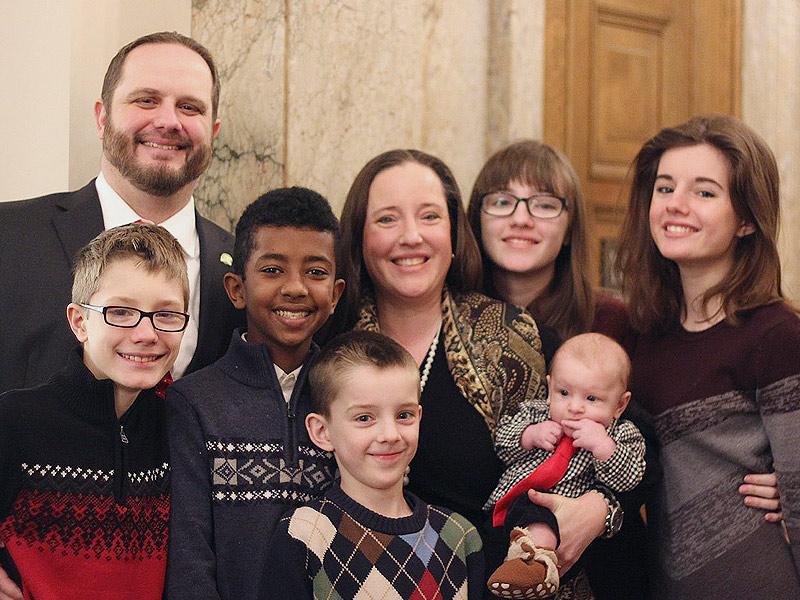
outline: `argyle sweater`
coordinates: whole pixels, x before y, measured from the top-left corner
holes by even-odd
[[[142,391],[120,419],[116,418],[112,381],[95,379],[77,351],[70,356],[67,366],[40,387],[4,393],[0,398],[0,537],[20,574],[25,598],[44,600],[154,600],[162,598],[165,571],[170,498],[168,454],[163,400],[150,391]]]
[[[676,600],[728,597],[740,600],[768,598],[800,598],[800,402],[800,318],[784,306],[776,303],[743,313],[739,325],[721,322],[704,331],[691,332],[678,328],[663,335],[641,335],[632,350],[631,392],[653,416],[661,447],[663,477],[654,499],[647,503],[648,527],[654,551],[655,583],[652,587],[654,597]],[[782,509],[790,543],[785,542],[782,526],[764,521],[764,511],[745,506],[737,490],[745,474],[771,472],[776,471]]]
[[[263,577],[261,600],[348,599],[363,598],[394,600],[406,599],[421,600],[477,599],[482,597],[485,583],[481,539],[473,525],[456,513],[426,504],[406,491],[405,498],[413,512],[410,516],[396,519],[384,517],[359,504],[335,485],[323,498],[298,509],[281,519],[272,538]]]

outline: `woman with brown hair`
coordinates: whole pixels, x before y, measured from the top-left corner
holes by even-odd
[[[740,598],[800,598],[800,484],[797,451],[800,438],[800,318],[782,296],[777,240],[779,212],[779,175],[773,154],[761,138],[742,122],[730,116],[706,116],[663,130],[646,143],[635,158],[628,214],[621,233],[619,261],[633,325],[640,333],[632,350],[631,392],[655,418],[664,472],[655,499],[648,504],[648,523],[654,550],[654,596],[674,599],[709,598],[723,593]],[[750,498],[744,506],[735,493],[747,473],[763,473],[775,468],[789,543],[779,525],[768,522],[776,517],[748,507],[777,508],[777,502]],[[746,486],[738,492],[769,494]]]
[[[490,157],[477,176],[470,198],[467,215],[482,253],[484,270],[483,289],[486,294],[527,308],[539,323],[551,328],[563,339],[589,331],[601,332],[623,343],[627,328],[626,310],[621,301],[594,292],[590,281],[586,208],[579,180],[569,160],[556,148],[534,140],[522,140],[503,148]]]
[[[399,342],[414,356],[421,369],[421,403],[423,407],[419,449],[411,465],[408,488],[429,503],[449,507],[471,520],[482,534],[489,573],[500,563],[507,548],[507,540],[492,531],[482,507],[499,480],[503,467],[494,451],[493,433],[500,416],[517,410],[520,403],[543,399],[544,364],[537,328],[532,318],[521,309],[476,293],[481,281],[481,257],[465,215],[457,185],[451,171],[439,159],[416,150],[392,150],[373,158],[358,174],[348,194],[342,215],[342,245],[341,270],[347,281],[346,298],[336,316],[335,330],[355,328],[378,330]],[[608,503],[599,493],[588,493],[562,509],[559,518],[580,528],[602,531]],[[561,537],[571,536],[567,526]]]
[[[470,198],[467,214],[482,253],[484,270],[483,291],[488,295],[526,308],[535,318],[540,328],[546,361],[552,356],[561,340],[590,331],[604,333],[626,346],[630,344],[632,332],[628,323],[625,305],[612,297],[594,292],[590,281],[588,247],[588,228],[585,204],[579,180],[569,160],[556,148],[535,140],[520,140],[498,151],[489,158],[477,176]],[[619,497],[625,514],[621,531],[614,538],[598,540],[589,547],[583,560],[595,595],[598,599],[643,598],[647,595],[646,531],[639,510],[658,475],[657,454],[649,418],[633,401],[624,418],[633,420],[648,440],[647,473],[645,480],[634,490]]]

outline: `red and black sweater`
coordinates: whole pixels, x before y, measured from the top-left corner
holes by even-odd
[[[117,420],[111,380],[97,381],[75,352],[66,367],[45,384],[35,388],[8,392],[0,396],[0,537],[21,576],[25,598],[69,600],[111,599],[120,600],[161,599],[165,574],[170,495],[169,486],[170,475],[163,400],[150,391],[142,391],[125,414]]]

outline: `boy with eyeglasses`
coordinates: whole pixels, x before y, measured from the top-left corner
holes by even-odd
[[[69,600],[74,599],[157,600],[163,596],[170,498],[170,474],[163,394],[187,324],[188,284],[186,265],[181,246],[163,227],[132,224],[104,231],[80,251],[75,264],[71,302],[65,311],[70,327],[81,345],[69,357],[67,366],[39,387],[7,392],[0,397],[0,539],[19,573],[25,598]],[[0,572],[0,597],[23,597]]]

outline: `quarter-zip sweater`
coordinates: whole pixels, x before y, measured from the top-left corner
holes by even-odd
[[[289,510],[321,496],[334,480],[335,464],[332,454],[318,449],[309,439],[303,420],[310,410],[310,398],[307,380],[309,364],[317,351],[315,346],[301,369],[289,402],[285,401],[267,346],[244,342],[241,329],[233,333],[227,354],[210,366],[183,378],[171,386],[167,394],[168,425],[173,469],[173,497],[167,586],[170,600],[198,599],[255,600],[270,537],[281,516]]]
[[[144,600],[161,598],[164,586],[169,512],[169,471],[164,401],[149,390],[141,392],[120,419],[116,417],[112,381],[96,379],[83,363],[79,350],[72,354],[66,367],[40,387],[8,392],[0,396],[0,536],[21,576],[25,598],[68,600],[116,599]]]

